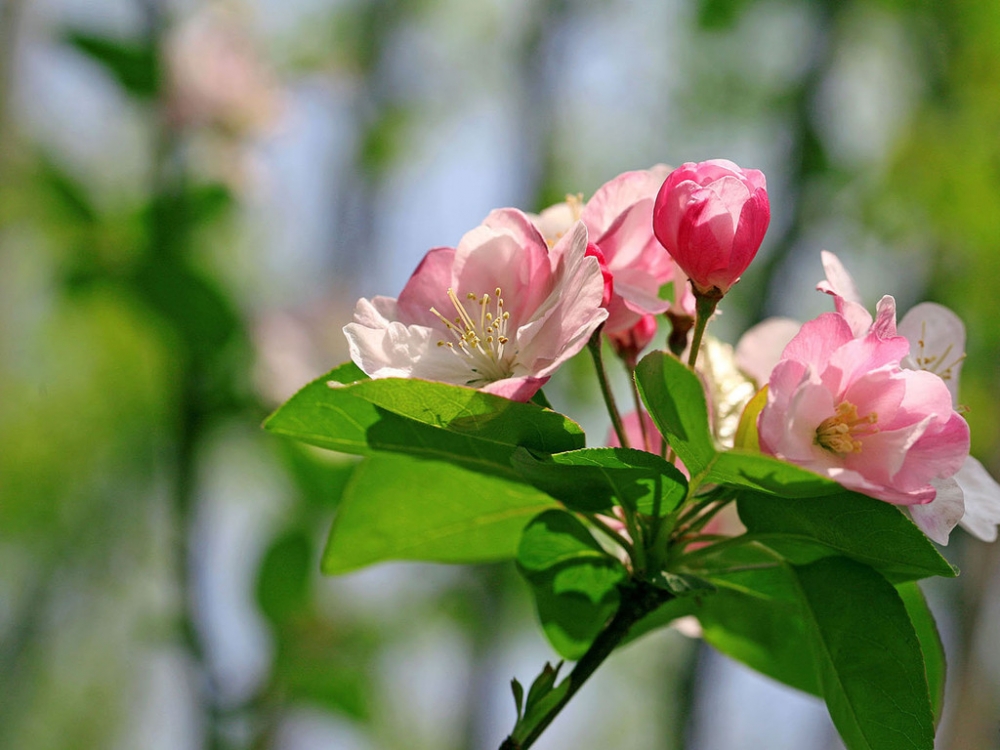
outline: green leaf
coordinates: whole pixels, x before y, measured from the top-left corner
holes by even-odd
[[[326,374],[323,378],[328,384],[331,382],[347,385],[364,380],[370,380],[369,376],[365,373],[352,361],[347,361]]]
[[[319,447],[366,456],[376,451],[393,451],[454,463],[480,471],[516,478],[510,459],[518,445],[545,453],[555,453],[584,447],[584,435],[579,426],[567,417],[531,404],[520,403],[464,387],[413,379],[377,379],[342,385],[340,380],[356,376],[348,364],[305,386],[265,422],[266,429]]]
[[[514,677],[511,681],[511,688],[515,704],[517,717],[517,721],[520,722],[523,715],[524,690],[522,684]]]
[[[524,531],[517,553],[518,566],[534,592],[539,618],[547,637],[559,654],[574,661],[583,655],[617,608],[619,601],[618,585],[627,575],[620,562],[603,550],[584,525],[571,514],[561,510],[548,510],[536,517]]]
[[[738,495],[739,516],[753,536],[795,563],[805,564],[831,554],[838,554],[867,564],[895,583],[932,576],[954,577],[955,571],[923,533],[894,505],[856,493],[844,491],[826,497],[789,499],[748,491]]]
[[[946,667],[945,653],[936,624],[922,591],[916,582],[908,582],[896,586],[912,622],[923,653],[935,726],[940,720],[944,706]]]
[[[808,498],[830,495],[843,491],[841,485],[832,480],[790,463],[763,454],[732,450],[717,454],[704,478],[705,482],[722,484],[761,491],[789,498]]]
[[[336,509],[339,504],[345,488],[357,465],[357,459],[322,451],[291,440],[282,439],[273,441],[290,476],[294,481],[301,497],[309,508],[324,512]]]
[[[256,590],[258,603],[266,617],[273,623],[281,623],[306,606],[309,594],[310,572],[314,564],[312,542],[301,530],[296,529],[278,537],[266,551],[258,573]]]
[[[893,585],[869,567],[845,558],[833,557],[794,569],[804,600],[807,623],[813,635],[814,657],[819,668],[821,688],[832,718],[848,750],[934,750],[934,727],[921,647],[903,602]]]
[[[564,662],[559,662],[553,667],[550,663],[546,662],[542,670],[532,683],[530,687],[525,705],[525,710],[529,712],[548,694],[552,691]]]
[[[663,352],[654,351],[643,358],[636,367],[635,377],[643,401],[657,427],[684,463],[693,478],[703,471],[715,458],[716,450],[710,433],[706,402],[702,383],[695,373],[675,358]]]
[[[520,447],[512,456],[512,465],[523,479],[562,502],[571,509],[587,512],[609,510],[615,502],[648,515],[663,515],[675,509],[687,495],[687,480],[675,467],[656,455],[643,451],[621,448],[589,448],[552,455],[536,454]]]
[[[803,618],[801,596],[789,564],[773,551],[749,539],[737,543],[706,549],[706,554],[699,556],[699,572],[717,588],[714,594],[690,599],[698,605],[692,610],[702,624],[704,639],[718,650],[783,683],[815,695],[820,695],[820,687],[810,645],[810,636]]]
[[[557,504],[550,497],[526,485],[467,470],[451,464],[391,454],[376,454],[360,464],[346,490],[335,518],[321,564],[322,571],[327,574],[340,574],[385,560],[416,560],[451,563],[487,562],[513,558],[516,554],[522,530],[529,520],[540,512]]]
[[[142,98],[153,98],[157,93],[159,86],[159,72],[158,57],[155,49],[151,44],[117,40],[108,37],[70,30],[65,36],[66,42],[102,65],[129,93]]]
[[[539,723],[544,720],[551,709],[561,701],[571,685],[571,680],[567,677],[559,685],[552,688],[540,696],[535,704],[527,708],[524,717],[517,722],[511,736],[516,742],[521,743],[534,732]],[[545,668],[549,668],[548,663]]]

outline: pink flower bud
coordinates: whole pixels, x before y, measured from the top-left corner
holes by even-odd
[[[639,354],[655,337],[657,330],[656,318],[652,315],[648,314],[640,318],[638,322],[626,330],[608,333],[608,337],[618,356],[634,368]]]
[[[602,299],[601,307],[607,309],[613,295],[613,275],[610,271],[603,252],[596,244],[589,242],[585,252],[585,257],[595,257],[598,261],[604,284],[604,289]]]
[[[757,170],[744,170],[728,160],[711,160],[699,163],[685,163],[668,176],[656,197],[653,216],[653,229],[657,238],[691,280],[696,292],[703,296],[720,297],[736,282],[757,253],[769,223],[770,211],[764,174]]]

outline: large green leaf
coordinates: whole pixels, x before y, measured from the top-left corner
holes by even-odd
[[[825,497],[789,499],[750,491],[738,495],[738,508],[741,519],[753,536],[793,562],[804,564],[832,554],[848,557],[870,566],[896,583],[932,576],[954,577],[955,571],[920,530],[895,506],[857,493],[842,491]]]
[[[697,572],[717,586],[714,594],[690,598],[703,627],[705,640],[721,651],[782,682],[825,698],[835,722],[850,750],[877,748],[932,748],[931,710],[923,656],[936,641],[936,633],[919,593],[903,585],[906,603],[884,577],[865,565],[843,557],[828,557],[804,566],[791,565],[773,550],[748,538],[699,556]],[[936,691],[943,682],[941,655],[930,650],[926,671]]]
[[[916,582],[907,582],[896,586],[912,622],[923,653],[930,696],[935,723],[939,722],[943,710],[946,672],[946,660],[942,642],[934,619],[922,591]]]
[[[364,380],[345,385],[339,381],[354,374],[346,365],[304,387],[265,422],[265,429],[321,447],[364,456],[377,451],[392,451],[456,463],[475,470],[515,477],[509,459],[518,445],[547,454],[582,448],[585,442],[581,428],[565,416],[532,404],[519,403],[464,387],[413,379]]]
[[[555,649],[566,658],[576,660],[584,654],[618,606],[619,598],[617,586],[627,575],[622,563],[604,551],[585,526],[570,513],[560,510],[549,510],[540,514],[525,529],[517,553],[518,566],[532,588],[543,629]]]
[[[794,569],[802,595],[807,624],[813,634],[814,657],[819,668],[821,688],[832,718],[848,750],[934,750],[934,726],[921,646],[906,608],[895,588],[883,577],[869,567],[845,558],[831,557]]]
[[[609,510],[617,499],[619,504],[646,514],[661,515],[673,511],[687,495],[687,480],[675,467],[658,456],[644,451],[621,448],[589,448],[552,455],[535,454],[521,447],[513,454],[512,464],[523,479],[561,501],[569,508],[586,512]]]
[[[710,433],[706,402],[702,382],[694,372],[675,358],[663,352],[654,351],[643,358],[635,368],[635,378],[643,401],[657,427],[684,463],[693,478],[701,473],[715,458],[716,450]]]
[[[712,461],[704,478],[705,482],[757,490],[790,498],[818,497],[842,491],[842,487],[832,480],[795,465],[763,454],[734,450],[718,453]]]
[[[487,562],[515,557],[523,528],[532,517],[557,504],[550,497],[527,485],[472,471],[447,463],[422,460],[402,455],[376,454],[360,464],[344,493],[322,560],[322,571],[328,574],[343,573],[385,560],[417,560],[453,563]]]
[[[818,676],[810,648],[810,635],[803,618],[801,596],[788,563],[773,551],[746,538],[740,543],[706,549],[706,554],[700,556],[697,572],[717,587],[711,595],[697,597],[694,612],[701,622],[705,640],[720,651],[779,681],[815,695],[821,695]]]

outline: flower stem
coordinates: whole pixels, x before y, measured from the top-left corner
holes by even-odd
[[[598,636],[565,680],[567,687],[563,695],[528,732],[522,740],[512,735],[506,738],[500,746],[500,750],[528,750],[591,675],[626,637],[634,624],[665,603],[674,598],[674,594],[643,581],[634,581],[620,587],[621,603],[616,613],[607,626]]]
[[[722,295],[708,295],[700,293],[696,288],[695,292],[696,306],[696,318],[688,361],[688,366],[694,369],[696,363],[703,337],[708,321],[714,312]]]
[[[603,362],[601,343],[602,325],[595,330],[588,342],[588,348],[594,361],[596,371],[602,394],[610,416],[614,430],[622,447],[628,448],[630,445],[614,398]]]
[[[651,440],[644,416],[644,408],[635,378],[634,371],[634,366],[627,366],[631,391],[635,407],[639,422],[643,444],[642,449],[648,452],[653,452]]]

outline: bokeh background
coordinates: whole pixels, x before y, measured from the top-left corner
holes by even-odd
[[[453,244],[496,206],[537,210],[571,193],[588,194],[623,170],[720,157],[766,171],[774,219],[758,260],[728,298],[713,333],[732,342],[747,325],[774,313],[806,319],[830,306],[812,287],[821,276],[819,250],[835,250],[853,271],[869,304],[891,292],[904,310],[923,298],[948,304],[968,322],[969,338],[962,387],[976,455],[996,474],[1000,469],[1000,295],[1000,5],[993,0],[576,0],[243,0],[0,0],[0,748],[441,750],[496,747],[514,722],[509,678],[528,682],[552,654],[534,623],[530,601],[512,566],[384,565],[335,580],[318,576],[318,558],[352,460],[283,442],[259,429],[265,415],[301,385],[348,358],[341,329],[359,295],[396,294],[427,248]],[[535,747],[722,750],[839,747],[822,705],[749,673],[673,630],[629,646],[604,667]],[[949,701],[938,744],[945,750],[1000,748],[1000,551],[956,531],[944,553],[964,574],[927,586],[949,652]],[[549,397],[584,422],[595,445],[604,432],[586,362],[573,362]]]

